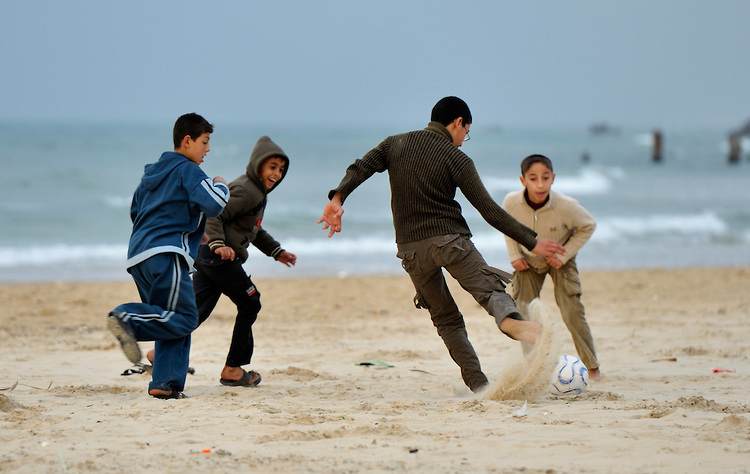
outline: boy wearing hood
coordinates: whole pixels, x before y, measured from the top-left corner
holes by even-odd
[[[289,159],[282,149],[267,136],[262,136],[257,142],[251,154],[246,173],[228,184],[232,196],[220,216],[208,220],[206,228],[207,243],[200,246],[195,266],[197,271],[194,275],[194,286],[199,315],[199,324],[206,320],[217,303],[222,293],[228,296],[238,308],[230,347],[225,365],[220,376],[220,383],[229,386],[257,386],[261,380],[261,375],[254,371],[245,371],[241,366],[250,364],[254,346],[252,327],[261,308],[260,293],[242,267],[248,256],[247,248],[251,243],[264,254],[288,266],[296,264],[296,256],[282,248],[279,242],[261,227],[267,200],[267,195],[281,183],[289,168]]]
[[[206,218],[220,215],[229,198],[229,191],[225,180],[220,177],[209,178],[199,167],[210,150],[209,141],[214,127],[198,114],[191,113],[178,117],[173,130],[174,152],[164,152],[156,163],[146,165],[143,177],[133,196],[131,207],[133,227],[128,250],[127,269],[136,283],[142,302],[118,305],[108,316],[108,327],[118,340],[129,360],[136,365],[141,359],[141,352],[137,341],[154,341],[158,358],[155,362],[148,393],[157,398],[186,398],[182,393],[188,369],[191,334],[198,324],[198,314],[190,272],[204,232]]]

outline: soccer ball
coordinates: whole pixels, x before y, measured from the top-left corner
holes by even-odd
[[[588,386],[588,370],[579,358],[571,355],[561,355],[558,360],[551,377],[550,384],[550,389],[552,394],[560,396],[575,396],[585,391]]]

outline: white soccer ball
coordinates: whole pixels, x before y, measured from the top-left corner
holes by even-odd
[[[550,389],[552,394],[560,396],[575,396],[585,391],[588,386],[589,377],[588,376],[588,370],[579,358],[571,355],[561,355],[558,360],[551,377],[551,384]]]

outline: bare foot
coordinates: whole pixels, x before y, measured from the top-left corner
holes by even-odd
[[[530,321],[522,321],[506,317],[500,324],[500,330],[515,340],[535,344],[542,334],[542,326],[538,323]]]
[[[601,375],[599,367],[588,371],[589,377],[589,379],[597,382],[601,381]]]
[[[244,376],[245,372],[241,367],[230,367],[225,365],[221,373],[221,378],[227,380],[240,380]]]

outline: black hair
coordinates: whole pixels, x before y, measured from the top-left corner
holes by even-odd
[[[521,175],[524,176],[531,166],[536,163],[540,163],[549,168],[550,171],[553,172],[553,168],[551,160],[547,157],[543,155],[537,154],[532,155],[528,156],[521,162]]]
[[[448,96],[437,102],[433,108],[431,114],[431,121],[436,121],[446,126],[452,122],[457,118],[462,117],[464,126],[472,123],[472,117],[468,105],[460,98],[453,96]]]
[[[179,148],[185,136],[190,136],[193,140],[197,140],[203,133],[213,133],[213,125],[200,115],[195,113],[189,113],[181,116],[176,120],[173,130],[173,140],[175,149]]]

